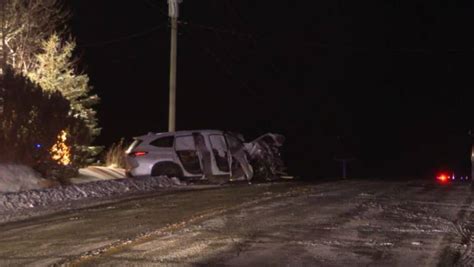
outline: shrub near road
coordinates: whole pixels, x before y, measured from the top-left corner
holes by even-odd
[[[70,104],[59,92],[47,93],[23,76],[14,74],[12,70],[8,70],[5,75],[0,77],[0,96],[1,102],[0,131],[0,162],[5,162],[23,164],[29,166],[36,166],[40,162],[47,163],[52,161],[49,149],[55,144],[58,135],[62,130],[67,129],[71,132],[74,137],[74,142],[81,143],[87,133],[81,132],[84,127],[82,121],[68,115],[70,108]]]

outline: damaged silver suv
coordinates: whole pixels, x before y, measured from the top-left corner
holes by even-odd
[[[196,131],[182,131],[167,133],[151,133],[136,138],[126,152],[126,171],[128,176],[158,176],[162,175],[173,177],[208,180],[230,181],[235,180],[251,180],[253,176],[253,170],[246,155],[243,139],[238,135],[216,130],[198,130]]]

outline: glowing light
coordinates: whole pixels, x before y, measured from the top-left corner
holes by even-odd
[[[71,151],[70,147],[66,144],[67,140],[67,132],[63,129],[58,136],[56,144],[54,144],[50,151],[53,160],[54,160],[59,164],[66,166],[70,164],[71,162]]]
[[[136,156],[143,156],[147,154],[147,152],[134,152],[133,155]]]
[[[447,182],[448,180],[448,176],[445,174],[439,174],[441,175],[437,176],[437,180],[438,180],[443,183]]]

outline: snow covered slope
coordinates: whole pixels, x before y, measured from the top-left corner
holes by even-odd
[[[48,181],[42,178],[39,174],[29,167],[21,165],[11,164],[0,164],[0,193],[13,192],[17,192],[43,188],[48,186]]]
[[[88,166],[90,167],[79,169],[79,176],[74,178],[70,179],[70,182],[74,184],[87,183],[87,182],[104,180],[119,179],[126,178],[125,171],[124,169],[108,167],[96,166]]]

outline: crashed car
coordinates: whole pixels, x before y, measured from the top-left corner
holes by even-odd
[[[260,137],[249,143],[245,143],[245,149],[254,171],[254,176],[259,179],[263,179],[268,181],[278,179],[282,176],[287,175],[285,166],[281,156],[281,148],[285,140],[283,135],[269,133]]]
[[[241,135],[217,130],[196,130],[194,131],[183,131],[163,133],[152,133],[134,138],[135,139],[126,152],[126,174],[131,177],[142,176],[165,176],[199,180],[207,180],[213,182],[223,182],[239,180],[245,180],[250,181],[255,177],[252,162],[256,167],[257,173],[276,175],[280,170],[279,154],[276,150],[282,143],[281,137],[272,134],[263,136],[250,143],[245,143]],[[278,156],[278,160],[273,158]]]

